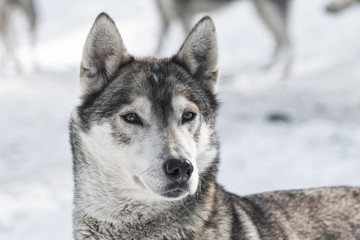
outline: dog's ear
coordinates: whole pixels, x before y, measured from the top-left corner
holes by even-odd
[[[101,13],[96,19],[88,35],[83,49],[80,70],[80,79],[83,96],[101,89],[104,86],[117,70],[120,65],[131,59],[131,57],[127,52],[122,39],[114,22],[106,13]]]
[[[181,62],[185,65],[196,80],[201,81],[201,85],[215,94],[218,80],[218,53],[217,40],[214,23],[211,18],[207,16],[202,19],[197,23],[188,36],[179,51],[175,57],[175,59]]]

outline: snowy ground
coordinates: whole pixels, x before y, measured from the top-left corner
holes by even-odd
[[[292,11],[291,31],[295,50],[295,62],[292,76],[280,82],[270,74],[254,70],[266,63],[272,51],[271,38],[254,12],[250,2],[238,2],[227,8],[212,13],[219,36],[221,73],[219,97],[222,103],[217,125],[221,146],[221,160],[219,180],[226,188],[239,194],[243,194],[280,189],[302,188],[341,184],[360,185],[360,26],[360,7],[355,7],[337,16],[326,15],[323,10],[326,0],[307,1],[295,0]],[[38,4],[40,15],[37,52],[38,71],[31,71],[28,65],[23,74],[17,75],[0,72],[0,240],[71,239],[72,179],[70,150],[67,131],[68,119],[71,110],[78,102],[79,89],[78,82],[78,68],[82,46],[95,17],[101,11],[106,11],[115,19],[129,51],[136,55],[150,55],[155,47],[159,25],[153,2],[148,0],[118,1],[78,0],[50,1],[40,0]],[[175,52],[183,39],[179,26],[175,24],[164,54]],[[272,112],[287,115],[288,122],[271,122],[266,119]],[[24,48],[21,52],[27,65],[28,52]]]

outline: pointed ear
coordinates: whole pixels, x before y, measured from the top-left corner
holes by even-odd
[[[200,20],[195,26],[190,33],[175,57],[175,59],[183,63],[189,70],[196,80],[201,81],[201,85],[205,88],[209,90],[213,93],[216,93],[217,84],[218,80],[218,52],[217,41],[214,23],[211,18],[207,16]]]
[[[123,43],[122,39],[114,22],[106,13],[101,13],[96,19],[87,37],[83,50],[80,71],[80,79],[83,96],[101,89],[113,75],[121,64],[131,59]]]

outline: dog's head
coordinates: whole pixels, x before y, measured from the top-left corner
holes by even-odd
[[[217,105],[215,94],[218,78],[217,58],[218,60],[217,43],[214,25],[209,17],[203,18],[193,29],[176,55],[170,59],[135,58],[128,54],[117,28],[108,15],[102,13],[97,18],[87,38],[83,51],[80,76],[82,91],[82,102],[72,116],[72,143],[74,154],[74,166],[76,181],[87,181],[84,186],[99,195],[127,195],[136,198],[177,200],[196,192],[201,178],[217,160],[217,142],[214,130],[214,124]]]

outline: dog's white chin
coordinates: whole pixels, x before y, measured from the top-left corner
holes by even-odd
[[[173,189],[175,190],[166,191],[161,193],[161,195],[165,200],[172,201],[179,200],[184,198],[190,194],[188,191],[180,189]]]
[[[148,193],[154,196],[155,194],[158,199],[158,200],[173,201],[180,200],[190,195],[195,194],[188,191],[190,190],[177,188],[175,189],[166,189],[154,191],[154,190],[147,188]]]
[[[197,187],[197,182],[193,183],[189,183],[186,187],[178,187],[173,189],[161,188],[159,189],[153,188],[140,178],[136,177],[134,177],[135,182],[139,187],[147,192],[149,196],[148,200],[152,199],[157,200],[173,201],[180,200],[188,196],[188,195],[192,195],[195,194]]]

